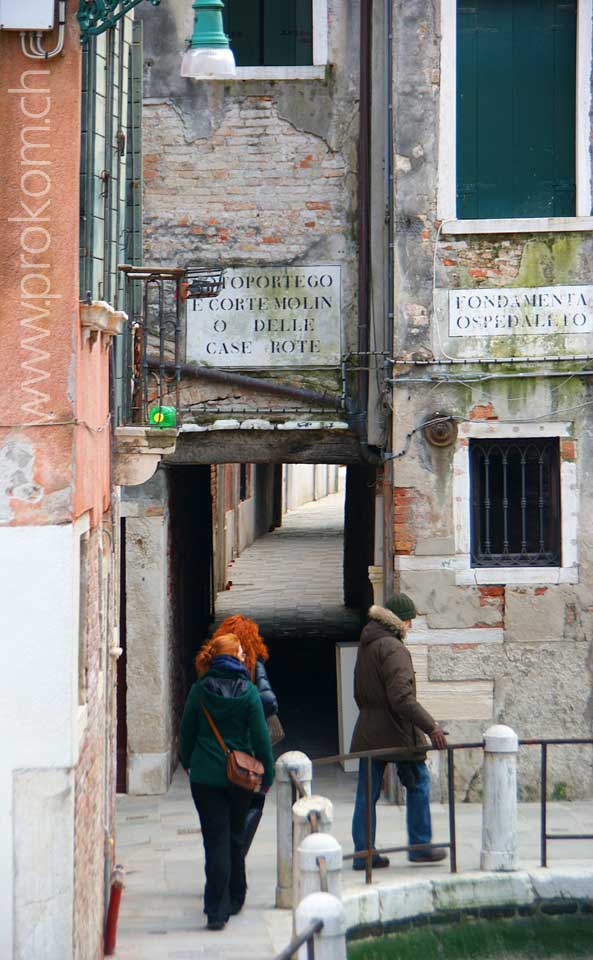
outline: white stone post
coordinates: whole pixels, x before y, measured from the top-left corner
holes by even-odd
[[[293,786],[289,773],[293,772],[307,795],[311,795],[312,767],[310,759],[301,751],[288,751],[280,756],[276,761],[277,841],[277,869],[276,908],[291,908],[293,904],[293,820],[292,816],[293,796]]]
[[[312,831],[310,817],[312,813],[317,815],[318,832],[329,833],[333,823],[333,806],[330,800],[321,796],[312,795],[300,798],[295,803],[292,810],[293,820],[293,881],[292,886],[293,896],[291,906],[296,907],[299,901],[298,896],[298,877],[299,873],[298,858],[298,850],[304,840]]]
[[[346,921],[345,910],[340,900],[328,893],[320,892],[307,896],[299,905],[296,912],[295,924],[297,935],[302,932],[315,920],[319,919],[323,920],[323,929],[314,936],[314,952],[315,960],[347,960],[346,945]],[[299,960],[307,960],[307,948],[306,944],[299,948],[297,956]]]
[[[297,856],[297,879],[295,887],[295,904],[299,904],[301,900],[313,893],[320,892],[327,892],[341,899],[341,873],[343,860],[342,849],[338,841],[328,833],[312,833],[304,838],[298,849]],[[325,868],[327,880],[327,889],[323,891],[321,884],[321,874],[319,864],[321,857],[325,862]]]
[[[484,735],[482,847],[481,854],[481,869],[491,871],[512,871],[517,869],[518,858],[517,841],[517,766],[518,736],[509,726],[495,725],[488,729]]]

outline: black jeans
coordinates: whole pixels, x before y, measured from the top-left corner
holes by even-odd
[[[204,911],[210,920],[227,922],[231,909],[238,910],[244,902],[246,891],[244,840],[245,819],[253,797],[252,793],[235,786],[217,787],[191,782],[192,796],[200,819],[205,855],[205,867],[206,881],[204,897]]]

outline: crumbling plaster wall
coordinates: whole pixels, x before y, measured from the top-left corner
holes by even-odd
[[[145,73],[145,103],[143,121],[145,262],[209,266],[334,263],[342,265],[342,308],[345,350],[357,349],[357,247],[356,228],[358,113],[358,4],[328,0],[329,62],[325,79],[307,80],[204,82],[180,78],[179,69],[186,38],[191,35],[193,12],[185,0],[171,0],[167,7],[139,12],[144,21]],[[278,372],[278,377],[305,386],[341,392],[339,371]],[[213,397],[222,391],[202,386],[198,392]]]
[[[440,645],[435,631],[428,655],[429,680],[437,682],[494,679],[493,721],[508,723],[524,738],[541,736],[590,737],[593,717],[593,570],[592,566],[593,520],[588,500],[593,464],[590,379],[573,376],[583,364],[568,363],[553,367],[567,376],[543,379],[516,379],[449,385],[402,383],[394,388],[394,442],[396,569],[401,556],[399,586],[414,596],[429,628],[458,630],[458,641]],[[440,231],[436,216],[439,121],[440,41],[439,4],[400,0],[394,3],[395,37],[395,199],[396,235],[395,268],[395,356],[412,359],[440,355],[440,345],[432,322],[434,292],[443,289],[590,283],[593,254],[593,238],[586,233],[449,237]],[[429,446],[418,426],[436,411],[444,411],[462,420],[525,420],[545,418],[568,424],[569,436],[562,442],[561,457],[575,462],[575,484],[562,496],[578,503],[578,583],[463,585],[455,582],[454,455],[463,439],[445,450]],[[556,798],[590,795],[593,791],[590,751],[556,748],[550,751],[549,789]],[[539,752],[533,748],[521,749],[519,787],[524,798],[534,797],[539,781]],[[459,779],[468,798],[479,795],[479,756],[459,756]],[[471,740],[488,722],[442,718],[455,740]],[[499,642],[477,642],[475,628],[500,631]],[[412,366],[396,368],[396,376],[422,376],[426,369]],[[507,338],[498,338],[495,349],[508,352]],[[547,337],[548,352],[559,352],[554,337]],[[516,367],[483,368],[511,374]],[[431,570],[421,567],[436,557]]]

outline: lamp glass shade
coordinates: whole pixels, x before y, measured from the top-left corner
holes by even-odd
[[[213,79],[230,78],[236,76],[236,67],[234,57],[230,47],[189,47],[184,54],[181,67],[181,76],[196,79]]]

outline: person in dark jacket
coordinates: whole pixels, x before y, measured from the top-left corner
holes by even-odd
[[[268,649],[260,634],[258,625],[255,621],[237,613],[225,619],[216,630],[214,637],[230,633],[234,634],[240,641],[245,657],[245,666],[260,695],[266,720],[278,713],[278,702],[269,680],[265,664],[269,657]],[[247,855],[263,813],[265,792],[253,792],[252,801],[246,819],[244,838],[244,850]]]
[[[415,678],[411,655],[405,644],[406,636],[416,615],[415,604],[406,594],[394,594],[384,607],[373,605],[368,612],[368,622],[361,634],[354,675],[354,696],[360,712],[352,736],[351,751],[355,752],[392,747],[411,749],[410,757],[397,760],[398,774],[406,790],[407,826],[410,846],[431,843],[432,833],[429,802],[430,776],[423,754],[416,751],[427,744],[424,734],[429,736],[434,747],[445,750],[447,743],[444,732],[431,716],[417,701]],[[352,827],[355,851],[367,850],[366,831],[366,784],[367,760],[361,758]],[[375,846],[376,818],[376,804],[379,797],[387,758],[371,759],[371,792],[372,814],[371,847]],[[443,860],[447,854],[442,849],[410,851],[409,858],[411,862],[433,862]],[[374,854],[373,868],[388,867],[389,858]],[[353,869],[365,869],[365,858],[353,858]]]
[[[245,819],[252,800],[252,793],[228,782],[226,772],[226,759],[202,708],[204,703],[227,747],[249,753],[257,757],[264,765],[263,788],[268,790],[274,779],[274,764],[270,740],[260,697],[243,663],[244,656],[239,639],[230,633],[211,640],[202,648],[195,661],[199,678],[189,692],[181,723],[179,751],[180,762],[189,773],[192,795],[199,816],[205,853],[206,880],[204,902],[208,929],[221,930],[230,916],[241,911],[246,894],[245,856],[243,842]]]

